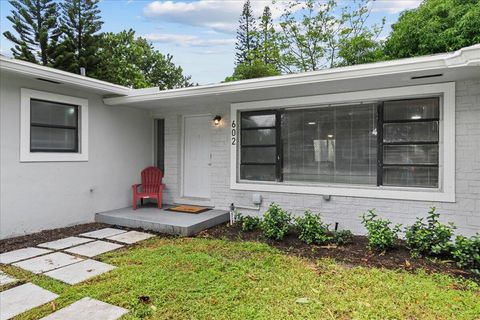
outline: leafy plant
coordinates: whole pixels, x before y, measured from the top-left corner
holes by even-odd
[[[298,231],[298,238],[308,244],[323,244],[329,241],[332,238],[329,234],[328,225],[323,222],[321,218],[320,214],[313,214],[310,210],[306,210],[304,216],[295,218],[296,227]]]
[[[407,247],[410,249],[412,256],[417,256],[423,254],[441,254],[448,253],[450,248],[449,243],[453,234],[454,227],[453,224],[446,225],[439,222],[439,215],[433,206],[428,213],[426,224],[422,218],[417,218],[416,222],[411,226],[406,228],[406,234],[405,232]]]
[[[264,235],[268,238],[276,240],[282,240],[288,232],[290,227],[291,217],[290,213],[283,209],[275,203],[272,203],[269,208],[264,214],[263,220],[261,224],[261,227]]]
[[[353,233],[349,230],[338,230],[332,232],[332,237],[331,241],[336,244],[339,245],[344,245],[348,244],[353,243],[354,238]]]
[[[475,234],[477,235],[468,238],[461,236],[457,236],[455,243],[452,248],[451,253],[456,262],[458,266],[469,270],[478,276],[480,276],[480,234]]]
[[[255,230],[259,228],[260,226],[261,221],[259,217],[251,216],[244,216],[236,210],[235,215],[235,224],[239,226],[242,232],[250,232]]]
[[[367,230],[368,244],[368,248],[379,251],[384,251],[393,248],[398,239],[398,234],[400,230],[400,224],[392,226],[392,221],[377,218],[378,215],[375,212],[375,210],[369,210],[367,213],[362,215],[362,223]]]

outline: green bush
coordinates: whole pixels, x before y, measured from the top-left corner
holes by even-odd
[[[244,216],[236,210],[235,215],[235,224],[239,227],[242,232],[250,232],[258,229],[260,226],[261,221],[259,217],[249,216]]]
[[[381,251],[385,251],[392,248],[398,240],[398,234],[400,230],[400,225],[391,226],[392,222],[387,220],[379,219],[378,220],[377,215],[374,210],[369,210],[367,213],[362,215],[362,223],[367,230],[368,243],[368,247],[373,250]]]
[[[321,218],[320,214],[313,214],[310,210],[306,210],[303,217],[296,217],[295,221],[299,239],[303,241],[308,244],[323,244],[327,242],[331,239],[328,229],[328,225],[324,223]]]
[[[449,252],[450,247],[449,243],[453,235],[453,231],[455,228],[452,224],[448,225],[442,224],[439,221],[439,214],[435,212],[435,208],[433,206],[428,213],[426,224],[422,218],[417,218],[416,222],[411,226],[406,228],[405,234],[407,246],[410,249],[412,256],[439,254],[445,254]]]
[[[282,240],[289,231],[291,219],[291,215],[276,204],[272,203],[269,208],[264,214],[263,220],[261,224],[261,227],[264,235],[268,238],[276,240]]]
[[[452,248],[451,253],[458,266],[469,270],[478,276],[480,276],[480,234],[476,234],[475,236],[468,238],[461,236],[457,236],[455,243]]]
[[[344,245],[348,244],[353,243],[354,238],[353,233],[349,230],[338,230],[332,232],[332,237],[331,241],[336,244],[339,245]]]

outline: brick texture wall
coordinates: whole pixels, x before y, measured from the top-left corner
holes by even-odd
[[[431,206],[437,207],[443,221],[454,222],[458,226],[457,234],[471,235],[480,232],[480,80],[456,82],[456,203],[427,202],[336,196],[332,196],[330,201],[326,201],[318,195],[242,191],[230,190],[230,132],[229,123],[230,105],[223,105],[207,108],[172,108],[155,115],[165,119],[166,130],[165,135],[165,180],[166,186],[165,203],[172,203],[180,198],[181,162],[182,116],[196,114],[220,114],[223,118],[223,125],[219,127],[212,127],[212,175],[211,179],[212,203],[218,208],[227,209],[232,202],[238,205],[252,206],[252,194],[261,193],[263,201],[260,211],[250,210],[239,210],[244,214],[261,215],[272,201],[296,214],[302,214],[306,208],[320,212],[328,223],[339,223],[340,228],[347,228],[358,234],[364,233],[359,216],[369,208],[376,208],[379,214],[397,223],[411,224],[415,218],[425,216]]]

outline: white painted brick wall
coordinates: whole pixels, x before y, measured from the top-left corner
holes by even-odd
[[[379,199],[333,196],[330,201],[323,200],[322,196],[297,194],[261,192],[263,203],[260,212],[244,210],[241,212],[260,216],[273,201],[295,214],[302,214],[306,208],[320,212],[326,221],[332,224],[339,222],[341,228],[347,228],[359,234],[364,233],[359,216],[369,208],[376,208],[379,214],[397,223],[411,224],[415,218],[425,216],[431,206],[436,206],[444,222],[452,222],[457,225],[459,234],[471,235],[480,232],[480,80],[456,82],[456,203],[449,203]],[[229,186],[230,156],[230,130],[229,125],[230,105],[225,105],[208,108],[171,109],[156,116],[165,118],[166,131],[165,136],[166,146],[165,155],[165,182],[166,186],[165,203],[172,203],[175,199],[180,198],[181,147],[181,123],[182,115],[200,114],[223,115],[223,127],[212,127],[212,177],[211,181],[212,201],[217,208],[227,209],[232,202],[238,205],[251,206],[252,194],[257,192],[230,190]]]

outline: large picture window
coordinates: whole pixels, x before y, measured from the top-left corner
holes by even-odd
[[[439,98],[429,98],[390,101],[327,107],[297,108],[269,111],[241,112],[240,175],[241,180],[268,181],[314,184],[314,183],[438,188],[439,148]]]

